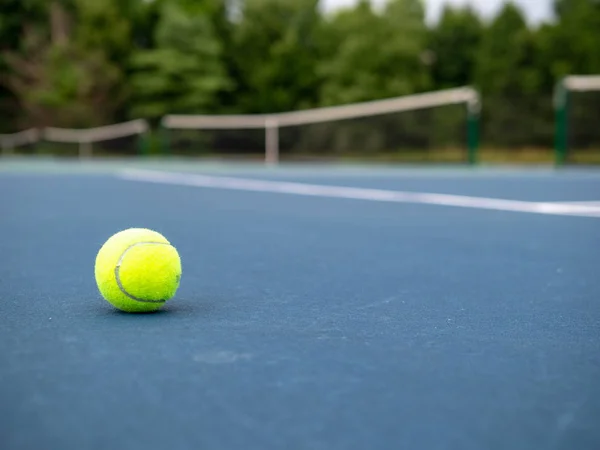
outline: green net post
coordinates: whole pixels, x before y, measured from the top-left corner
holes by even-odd
[[[469,164],[473,165],[477,164],[479,155],[479,134],[480,110],[481,108],[480,99],[477,98],[469,102],[467,106],[467,142],[468,160]]]
[[[161,122],[158,129],[158,138],[159,154],[165,155],[170,153],[170,145],[169,132],[167,128]]]
[[[138,151],[138,155],[141,156],[147,156],[149,155],[150,147],[150,142],[151,132],[152,131],[148,130],[142,133],[141,133],[137,142]]]
[[[555,115],[555,164],[558,166],[565,164],[568,147],[568,91],[563,80],[556,85],[554,99]]]

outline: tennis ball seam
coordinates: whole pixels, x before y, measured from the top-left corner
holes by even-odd
[[[123,261],[128,251],[137,246],[153,244],[158,245],[164,245],[171,246],[171,244],[166,242],[146,241],[141,242],[137,242],[127,247],[120,256],[114,271],[117,284],[122,293],[131,299],[138,302],[147,303],[165,303],[167,300],[152,300],[142,299],[133,295],[126,290],[123,285],[120,278],[120,268]]]

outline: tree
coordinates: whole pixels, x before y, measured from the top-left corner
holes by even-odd
[[[384,11],[379,14],[373,10],[369,1],[362,0],[354,8],[343,10],[326,23],[328,53],[319,66],[319,72],[324,79],[321,95],[321,104],[328,105],[366,101],[409,94],[424,90],[430,87],[426,64],[423,59],[427,35],[423,6],[419,0],[393,0],[387,3]]]
[[[570,74],[596,74],[600,73],[600,16],[600,2],[592,0],[557,0],[554,5],[557,18],[557,23],[548,30],[551,35],[548,42],[552,60],[550,70],[557,79]]]
[[[432,77],[436,88],[447,88],[467,85],[472,83],[475,72],[477,52],[483,35],[484,29],[481,19],[471,7],[455,7],[447,5],[444,9],[439,22],[430,30],[429,47],[432,53],[433,60],[432,67]]]
[[[534,49],[533,40],[522,12],[517,6],[511,3],[507,3],[490,25],[483,38],[478,56],[476,78],[478,84],[484,92],[514,95],[535,91],[535,74],[530,71],[529,61]]]
[[[138,1],[108,0],[74,0],[77,12],[76,26],[73,38],[80,47],[101,50],[107,58],[121,66],[125,64],[131,51],[132,23],[132,18],[135,14],[135,5]]]
[[[483,106],[483,116],[484,140],[488,145],[513,147],[542,146],[551,145],[551,131],[548,127],[548,120],[551,120],[551,93],[543,91],[544,81],[544,69],[535,64],[539,57],[535,33],[529,29],[521,10],[512,3],[507,3],[493,20],[483,37],[477,59],[476,82],[484,97]]]
[[[47,4],[41,0],[2,0],[2,14],[0,14],[0,115],[5,119],[0,122],[0,132],[13,132],[21,126],[19,122],[19,103],[17,95],[10,87],[9,77],[11,69],[6,56],[18,53],[22,50],[24,33],[33,28],[45,27],[46,23],[46,16]]]
[[[163,5],[155,36],[156,48],[140,51],[132,58],[133,72],[131,83],[133,94],[133,103],[129,114],[135,117],[157,118],[168,113],[200,113],[213,111],[218,93],[229,86],[222,60],[222,49],[209,18],[201,9],[186,10],[181,4],[171,2]]]
[[[277,112],[314,106],[318,100],[318,89],[319,81],[316,71],[316,64],[320,57],[320,19],[317,0],[246,0],[239,5],[238,16],[232,26],[231,64],[236,83],[236,94],[238,107],[244,112]]]
[[[94,3],[89,0],[76,0],[72,3],[51,2],[45,13],[48,25],[41,27],[26,23],[23,27],[19,48],[5,53],[4,57],[9,69],[6,78],[6,85],[19,101],[21,113],[18,121],[20,127],[53,125],[71,127],[100,125],[111,121],[122,98],[119,91],[122,81],[122,73],[119,67],[108,58],[101,39],[95,42],[85,40],[86,30],[94,29],[94,14],[86,15],[86,9]],[[72,20],[76,16],[81,16],[80,20]],[[118,29],[118,18],[114,24]]]

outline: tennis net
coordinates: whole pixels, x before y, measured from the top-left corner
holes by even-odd
[[[43,130],[43,141],[47,151],[67,156],[77,155],[81,157],[88,158],[95,155],[110,156],[130,156],[144,152],[149,125],[143,118],[122,123],[87,129],[72,129],[48,127]]]
[[[76,156],[87,158],[98,155],[107,156],[131,156],[144,152],[147,141],[147,133],[149,129],[149,125],[145,120],[139,119],[122,123],[93,128],[81,129],[73,129],[50,127],[39,129],[32,129],[12,134],[0,135],[0,145],[3,155],[22,154],[52,154],[58,156]]]
[[[389,158],[409,160],[475,160],[477,145],[477,120],[479,108],[479,95],[473,88],[459,88],[362,103],[283,113],[248,115],[166,115],[161,122],[165,145],[171,154],[248,157],[264,159],[268,163],[276,163],[282,159],[359,158]]]
[[[559,164],[564,162],[575,163],[600,163],[600,119],[600,75],[587,75],[585,76],[568,76],[559,84],[555,95],[556,109],[556,159]]]
[[[12,155],[17,152],[32,152],[40,138],[40,133],[38,129],[34,128],[10,134],[0,134],[0,149],[3,156],[7,156]]]

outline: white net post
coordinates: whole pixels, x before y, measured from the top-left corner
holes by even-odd
[[[279,125],[276,119],[268,118],[265,122],[265,162],[270,165],[274,165],[278,164],[279,160]]]
[[[89,140],[83,139],[82,139],[79,144],[79,157],[82,159],[87,159],[92,157],[93,155],[93,149],[92,144]]]

